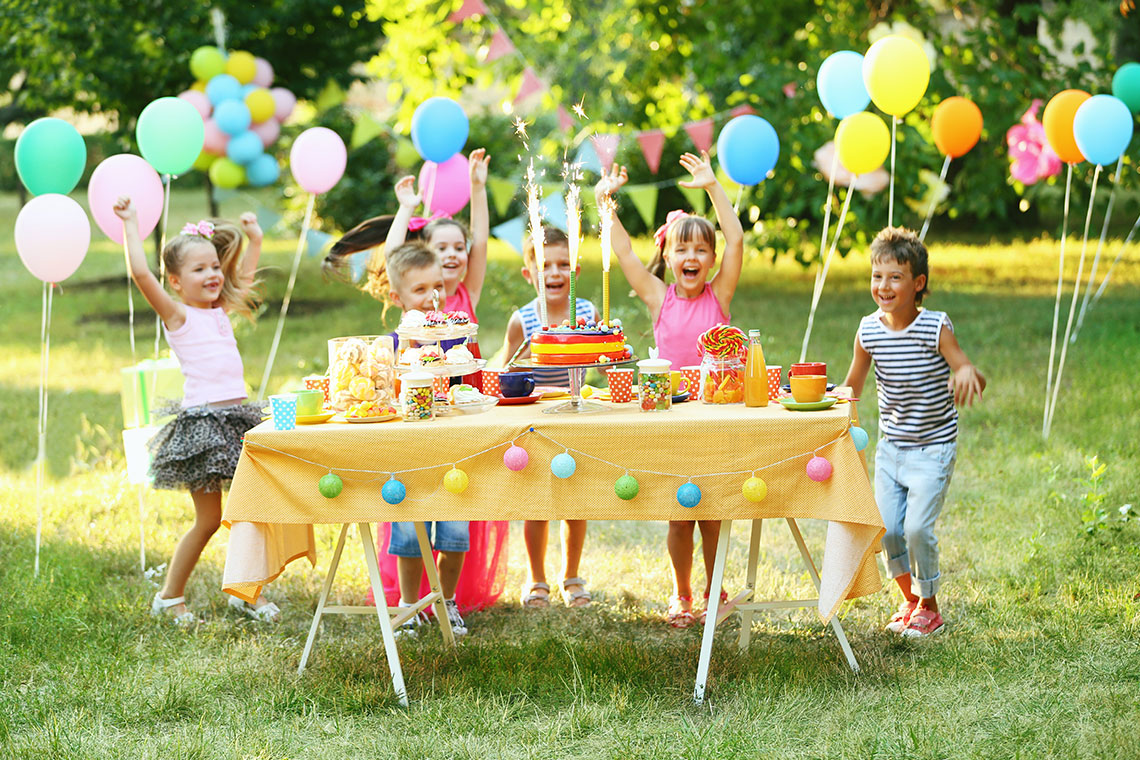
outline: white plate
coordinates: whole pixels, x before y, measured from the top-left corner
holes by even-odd
[[[464,414],[478,414],[489,410],[498,404],[499,399],[492,397],[486,397],[484,401],[464,404],[450,404],[451,408],[455,409]]]
[[[423,367],[403,364],[397,365],[396,370],[401,373],[416,372],[425,372],[433,375],[455,377],[474,373],[486,366],[486,360],[480,359],[462,364],[450,364],[444,363]]]
[[[471,336],[478,333],[478,324],[470,323],[466,325],[454,325],[438,328],[428,328],[422,327],[397,329],[397,335],[402,339],[432,342],[442,340],[452,340]]]

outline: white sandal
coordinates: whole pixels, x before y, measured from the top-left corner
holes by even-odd
[[[260,622],[276,622],[280,615],[280,610],[277,605],[272,602],[267,602],[259,607],[256,607],[232,595],[228,595],[228,602],[229,606],[239,611]]]
[[[573,577],[562,580],[562,594],[564,603],[567,607],[580,608],[590,606],[592,600],[589,592],[586,588],[586,581],[580,577]],[[571,592],[568,587],[574,585],[582,586],[580,590]],[[582,603],[578,603],[580,599],[585,601]]]
[[[550,605],[550,585],[544,582],[535,582],[530,585],[529,592],[523,594],[519,600],[523,608],[539,609],[548,608]],[[537,593],[544,590],[545,594]]]
[[[155,593],[150,610],[153,616],[165,615],[167,610],[180,604],[184,605],[186,601],[184,596],[177,597],[168,599],[161,596],[161,591]],[[197,622],[196,616],[188,610],[178,615],[169,615],[172,622],[179,627],[187,627]]]

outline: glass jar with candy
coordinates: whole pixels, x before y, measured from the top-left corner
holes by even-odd
[[[722,324],[709,329],[697,339],[702,352],[700,389],[702,402],[710,404],[723,404],[744,403],[744,362],[747,340],[745,334],[739,328]]]
[[[672,401],[671,388],[671,364],[667,359],[650,358],[637,362],[639,373],[639,404],[641,412],[657,412],[670,410]]]
[[[429,420],[434,419],[433,380],[434,376],[428,373],[413,372],[401,376],[404,420],[410,422]]]

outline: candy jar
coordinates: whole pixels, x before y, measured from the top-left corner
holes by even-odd
[[[415,372],[406,374],[401,377],[404,417],[405,421],[411,422],[434,419],[433,381],[434,376],[428,373]]]
[[[737,356],[719,357],[706,354],[701,363],[701,397],[704,403],[718,404],[744,403],[744,364]]]
[[[671,407],[671,364],[667,359],[650,358],[637,362],[639,373],[639,394],[640,410],[644,412],[668,411]]]

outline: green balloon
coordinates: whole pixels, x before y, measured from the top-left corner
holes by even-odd
[[[1125,103],[1134,115],[1140,113],[1140,63],[1130,62],[1120,67],[1113,77],[1112,88],[1113,95]]]
[[[226,55],[215,46],[202,46],[195,50],[191,55],[189,67],[192,74],[199,81],[207,82],[215,76],[224,72],[226,63]]]
[[[209,166],[208,173],[211,182],[217,187],[225,189],[237,188],[245,182],[246,178],[245,168],[226,157],[219,157]]]
[[[84,140],[72,125],[58,118],[40,118],[28,125],[18,139],[15,148],[15,162],[19,177],[30,193],[35,196],[49,193],[68,194],[74,189],[81,177],[86,164],[87,153]]]
[[[196,108],[186,100],[169,96],[156,99],[146,106],[138,118],[136,126],[136,138],[143,157],[161,174],[180,175],[191,169],[204,145],[204,122]]]
[[[627,501],[631,500],[636,497],[639,491],[639,482],[632,476],[627,474],[619,478],[615,484],[615,493],[620,498]]]
[[[339,495],[343,489],[343,482],[340,477],[332,473],[328,473],[320,479],[318,486],[319,492],[325,497],[331,499]]]

